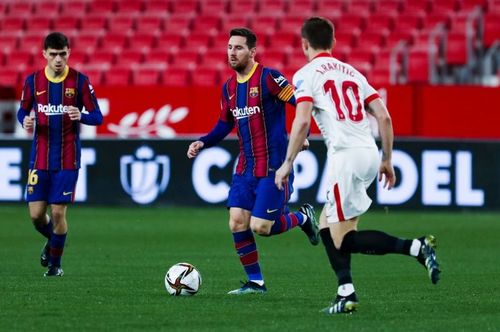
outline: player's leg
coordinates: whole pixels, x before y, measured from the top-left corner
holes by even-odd
[[[74,201],[75,191],[78,175],[78,170],[60,170],[62,171],[52,172],[51,177],[51,184],[49,192],[49,202],[51,209],[51,213],[53,224],[53,229],[50,241],[50,247],[49,270],[43,275],[48,276],[62,276],[64,272],[61,267],[61,261],[65,245],[68,229],[68,225],[66,217],[67,205]]]
[[[45,267],[48,265],[49,255],[49,245],[52,232],[52,222],[47,213],[48,200],[50,180],[49,177],[49,172],[41,170],[31,169],[28,174],[28,178],[26,190],[26,199],[28,202],[30,217],[35,228],[38,232],[44,236],[47,240],[40,254],[40,264]]]
[[[47,213],[47,203],[44,201],[37,201],[35,202],[29,202],[29,209],[30,217],[35,228],[35,229],[47,239],[44,245],[40,254],[40,264],[44,267],[48,267],[49,258],[50,236],[51,238],[53,224]]]
[[[253,192],[256,185],[256,179],[252,177],[246,177],[235,174],[228,197],[229,219],[229,227],[232,233],[235,248],[245,272],[247,276],[248,281],[244,283],[242,287],[231,291],[227,294],[236,295],[254,293],[262,293],[266,291],[264,284],[264,280],[259,263],[259,257],[256,242],[252,231],[249,226],[251,213],[255,198]]]
[[[270,176],[265,178],[260,179],[256,189],[256,195],[255,204],[252,213],[252,217],[250,221],[250,226],[254,232],[260,235],[269,236],[280,234],[288,231],[297,226],[301,227],[308,236],[311,242],[315,245],[319,243],[318,231],[313,207],[309,204],[305,204],[297,211],[291,213],[286,205],[293,190],[293,176],[291,179],[288,186],[282,191],[278,189],[274,183],[274,177]]]
[[[326,205],[320,216],[320,233],[330,264],[336,275],[338,283],[337,294],[331,305],[323,309],[324,312],[329,314],[348,313],[355,311],[358,305],[358,299],[355,292],[351,271],[351,254],[340,250],[340,245],[335,245],[342,242],[338,240],[346,233],[356,229],[358,221],[354,220],[349,222],[338,222],[327,224],[326,210]]]

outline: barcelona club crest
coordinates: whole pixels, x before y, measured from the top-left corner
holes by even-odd
[[[75,88],[66,88],[65,91],[65,97],[69,98],[73,98],[75,95]]]
[[[249,93],[250,97],[254,98],[258,96],[259,95],[259,91],[258,87],[251,87]]]

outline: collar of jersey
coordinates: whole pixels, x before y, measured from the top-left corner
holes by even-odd
[[[320,52],[322,53],[318,53],[313,59],[319,58],[322,57],[330,57],[331,59],[332,55],[330,53],[326,52]]]
[[[256,62],[249,73],[242,79],[237,78],[238,83],[246,83],[244,82],[248,81],[255,71],[258,65],[258,63]]]
[[[45,75],[48,80],[53,83],[59,83],[63,81],[64,81],[67,76],[69,71],[69,67],[66,65],[62,74],[62,75],[59,76],[55,78],[50,77],[49,74],[48,70],[48,66],[45,67]]]

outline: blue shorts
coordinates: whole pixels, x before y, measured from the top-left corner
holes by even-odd
[[[252,216],[268,220],[274,220],[281,215],[289,212],[287,203],[293,191],[293,174],[290,175],[288,188],[282,191],[277,188],[274,181],[275,177],[274,171],[266,177],[257,178],[253,176],[234,174],[228,197],[227,207],[236,207],[251,211]]]
[[[40,201],[44,201],[49,204],[70,203],[74,201],[77,180],[78,178],[79,170],[65,170],[53,171],[32,169],[29,170],[28,181],[26,188],[26,200],[29,202]]]

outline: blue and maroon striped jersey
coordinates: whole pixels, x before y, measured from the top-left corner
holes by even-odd
[[[239,142],[240,153],[236,173],[241,174],[250,172],[257,177],[267,176],[269,171],[278,169],[286,157],[287,139],[285,109],[286,102],[295,106],[295,101],[293,87],[281,73],[273,69],[268,68],[256,63],[245,80],[239,81],[235,74],[224,84],[222,92],[220,121],[227,123],[232,128],[236,125]]]
[[[33,142],[30,159],[30,169],[55,170],[62,170],[79,169],[81,149],[79,134],[80,126],[79,121],[72,121],[67,113],[67,106],[76,106],[81,112],[84,106],[86,112],[82,112],[80,122],[89,125],[101,125],[102,117],[93,89],[87,77],[74,69],[66,67],[63,75],[55,80],[49,79],[46,70],[40,70],[27,77],[23,90],[20,107],[17,114],[18,119],[22,125],[25,116],[29,116],[31,109],[35,111],[36,116]]]

